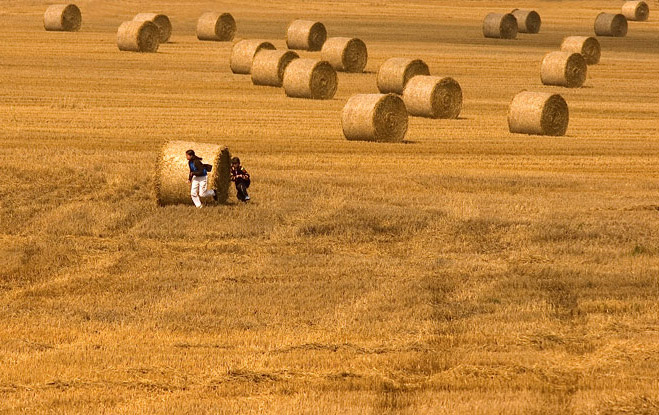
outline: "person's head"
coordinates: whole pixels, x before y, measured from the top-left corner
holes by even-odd
[[[240,159],[237,157],[233,157],[231,160],[231,164],[233,167],[237,167],[240,166]]]
[[[189,160],[190,160],[195,157],[195,153],[194,150],[191,149],[186,151],[186,159]]]

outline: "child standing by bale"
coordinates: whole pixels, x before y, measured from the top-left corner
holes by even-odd
[[[251,182],[250,176],[244,167],[242,167],[239,157],[233,157],[231,161],[231,179],[235,184],[237,192],[237,199],[243,202],[247,202],[250,198],[247,192],[247,188],[250,186]]]
[[[209,171],[212,170],[212,165],[202,163],[202,159],[195,154],[194,150],[191,149],[186,151],[186,156],[190,170],[188,181],[191,185],[191,197],[193,202],[197,208],[202,208],[200,197],[207,197],[212,196],[215,201],[217,201],[217,194],[215,190],[207,190],[207,176]]]

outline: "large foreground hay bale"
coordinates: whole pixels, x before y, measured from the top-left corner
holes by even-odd
[[[541,79],[543,84],[548,85],[561,86],[573,88],[582,86],[586,80],[587,70],[587,65],[584,58],[580,53],[576,53],[559,51],[555,51],[545,55],[541,65]]]
[[[296,52],[288,50],[261,50],[254,58],[251,70],[251,77],[254,85],[260,85],[277,87],[281,87],[283,83],[283,77],[287,66],[294,60],[300,58]]]
[[[426,76],[423,75],[412,78],[404,89],[403,98],[406,107],[410,115],[431,118],[457,118],[461,110],[462,102],[462,91],[459,83],[452,78],[448,77]]]
[[[622,9],[622,13],[626,18],[627,20],[638,21],[646,21],[649,16],[649,9],[648,4],[644,1],[628,1],[623,4]]]
[[[569,120],[569,110],[566,102],[560,95],[556,94],[537,92],[522,91],[515,96],[510,105],[508,116],[509,132],[516,133],[542,135],[561,136],[565,134]]]
[[[322,23],[308,20],[295,20],[288,25],[287,32],[286,41],[289,49],[293,49],[313,51],[320,51],[327,38],[327,32],[325,27]]]
[[[160,43],[164,43],[168,42],[171,36],[172,31],[172,27],[170,19],[166,15],[162,14],[152,13],[138,13],[133,19],[133,21],[141,22],[144,21],[150,21],[154,23],[158,27],[160,35]]]
[[[368,56],[366,44],[361,40],[357,38],[341,37],[334,37],[327,40],[323,46],[321,52],[321,59],[327,61],[338,71],[357,73],[363,72],[367,62]]]
[[[80,29],[82,21],[81,10],[74,4],[58,4],[49,6],[44,14],[44,28],[48,31],[77,31]]]
[[[181,141],[169,141],[164,144],[157,162],[155,180],[154,179],[156,199],[159,205],[186,204],[193,204],[190,195],[190,185],[187,181],[189,170],[185,152],[190,149],[194,150],[197,156],[203,158],[203,163],[213,165],[212,171],[208,173],[208,189],[215,189],[219,203],[227,201],[230,184],[230,161],[231,157],[228,148],[222,145]]]
[[[596,18],[594,25],[594,31],[597,36],[623,37],[627,35],[628,25],[627,20],[623,14],[612,14],[601,12]]]
[[[249,39],[240,41],[234,44],[230,59],[230,66],[233,73],[240,74],[250,74],[255,55],[262,49],[269,50],[275,50],[275,46],[271,43],[266,41],[253,39]]]
[[[285,69],[283,80],[283,85],[286,95],[290,97],[317,99],[330,99],[334,97],[338,87],[338,78],[335,69],[326,61],[311,59],[294,59]]]
[[[518,28],[517,20],[513,14],[488,13],[483,22],[483,35],[488,38],[514,39],[517,36]]]
[[[532,10],[525,10],[515,9],[510,13],[516,18],[518,31],[520,33],[526,33],[535,34],[539,33],[541,25],[541,20],[540,16],[536,11]]]
[[[234,38],[237,28],[235,20],[230,13],[206,12],[198,20],[196,30],[197,36],[199,40],[218,41],[230,41]]]
[[[118,29],[117,40],[118,49],[124,51],[147,52],[156,52],[159,46],[160,31],[157,25],[150,21],[128,21],[122,23]]]
[[[408,126],[408,114],[403,100],[395,94],[358,94],[351,97],[346,104],[342,112],[342,126],[345,137],[349,140],[399,142],[404,139]]]
[[[425,62],[419,59],[399,58],[390,58],[383,63],[380,67],[377,74],[377,87],[381,93],[391,93],[402,94],[409,80],[416,76],[423,75],[430,75],[429,67]]]
[[[595,37],[579,36],[570,36],[563,39],[561,46],[561,50],[565,52],[580,53],[584,58],[587,65],[597,64],[600,60],[601,52],[600,43]]]

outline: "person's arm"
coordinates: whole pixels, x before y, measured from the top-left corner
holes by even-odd
[[[249,180],[250,178],[250,176],[246,170],[242,167],[241,167],[239,171],[239,174],[236,174],[236,178],[244,179],[245,180]]]

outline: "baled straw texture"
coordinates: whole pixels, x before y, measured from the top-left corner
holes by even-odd
[[[649,16],[649,9],[648,4],[644,1],[628,1],[623,4],[622,9],[622,13],[628,20],[637,21],[646,21]]]
[[[418,75],[431,75],[428,66],[424,61],[417,59],[415,60],[407,58],[390,58],[383,63],[378,70],[377,79],[377,87],[381,93],[391,93],[402,94],[409,80]]]
[[[526,33],[535,34],[539,33],[541,25],[541,20],[540,16],[536,11],[532,10],[524,10],[516,9],[511,12],[517,21],[518,33]]]
[[[164,43],[168,42],[171,36],[172,31],[172,27],[170,19],[166,15],[154,13],[138,13],[133,19],[133,21],[150,21],[154,23],[158,27],[160,34],[160,43]]]
[[[485,18],[483,22],[483,35],[488,38],[492,38],[513,39],[517,37],[518,27],[517,21],[514,15],[509,13],[507,14],[489,13]]]
[[[124,51],[147,52],[156,52],[159,46],[160,31],[157,25],[150,21],[128,21],[122,23],[118,30],[117,41],[118,49]]]
[[[327,38],[327,32],[325,26],[319,22],[304,20],[295,20],[288,25],[286,41],[288,48],[292,49],[314,51],[320,51]]]
[[[82,21],[81,10],[74,4],[60,4],[58,5],[53,5],[49,6],[44,14],[44,28],[48,31],[77,31],[80,29]]]
[[[582,86],[586,80],[587,70],[587,65],[583,56],[579,53],[557,51],[546,54],[541,65],[541,80],[543,84],[548,85],[560,86],[573,88]]]
[[[628,25],[627,20],[623,14],[616,14],[600,13],[596,18],[594,26],[594,31],[597,36],[623,37],[627,35]]]
[[[220,204],[228,199],[228,192],[230,185],[230,154],[228,148],[222,145],[181,141],[171,141],[164,144],[157,162],[154,182],[156,198],[159,205],[186,204],[192,204],[190,193],[190,185],[187,181],[189,170],[188,162],[185,155],[186,150],[193,149],[198,157],[202,158],[204,164],[211,164],[214,168],[207,175],[208,189],[215,189]]]
[[[296,52],[288,50],[261,50],[254,58],[251,70],[251,76],[253,84],[266,86],[281,87],[283,83],[283,77],[287,66],[294,60],[300,58]]]
[[[255,55],[262,49],[269,50],[275,50],[275,46],[271,43],[266,41],[253,39],[249,39],[240,41],[234,44],[230,59],[230,66],[233,73],[240,74],[250,74]]]
[[[560,136],[565,135],[568,126],[569,118],[569,110],[566,102],[560,95],[556,94],[537,92],[522,91],[515,96],[510,105],[508,116],[509,132],[514,133],[541,135]]]
[[[237,28],[236,23],[232,15],[228,13],[206,12],[198,20],[196,30],[197,36],[199,40],[218,41],[230,41],[234,38]]]
[[[462,91],[459,83],[452,78],[448,77],[426,76],[416,76],[410,80],[405,88],[403,95],[403,99],[409,115],[432,118],[457,118],[461,110],[462,102]]]
[[[584,58],[587,65],[591,65],[599,63],[601,54],[600,42],[595,37],[577,36],[571,36],[564,39],[561,45],[561,50],[565,52],[580,53]]]
[[[408,114],[403,100],[395,94],[358,94],[351,97],[346,104],[342,112],[342,126],[345,137],[349,140],[400,142],[404,139],[408,126]]]
[[[286,68],[284,73],[283,84],[284,89],[287,96],[291,97],[315,99],[329,99],[333,98],[337,90],[338,84],[338,79],[336,71],[327,61],[323,61],[312,59],[294,59]]]
[[[339,37],[334,37],[327,40],[323,46],[321,52],[321,59],[327,61],[338,71],[357,73],[362,73],[367,63],[368,56],[366,44],[361,40],[357,38]]]

